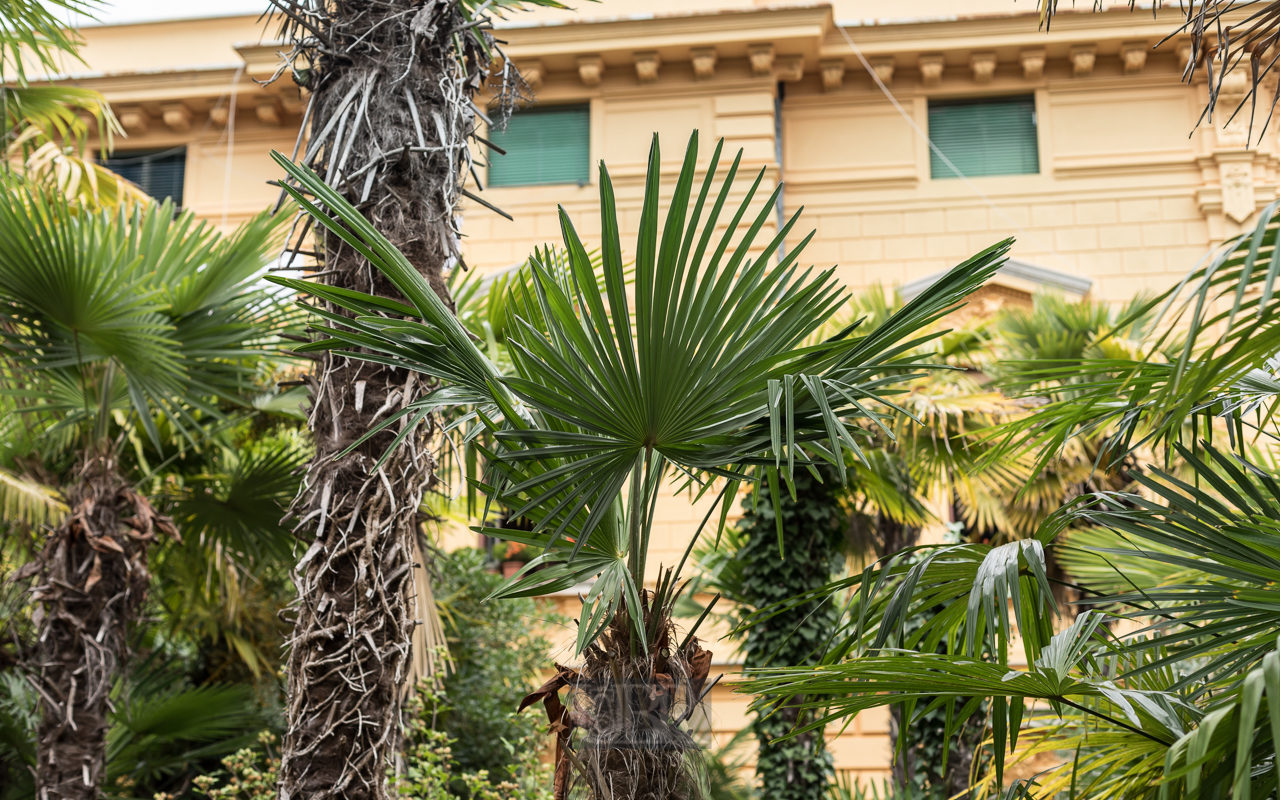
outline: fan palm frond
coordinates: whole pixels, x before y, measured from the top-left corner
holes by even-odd
[[[238,405],[255,386],[256,365],[270,336],[286,322],[285,306],[256,284],[255,273],[263,268],[274,248],[284,219],[259,215],[226,240],[188,213],[176,216],[168,203],[116,211],[81,212],[64,198],[18,188],[0,195],[0,293],[6,301],[4,346],[23,387],[12,392],[28,413],[58,415],[61,424],[93,423],[101,432],[111,425],[120,400],[155,443],[160,439],[154,415],[168,419],[179,436],[190,437],[203,419],[220,417],[222,404]]]
[[[309,171],[275,155],[301,189],[287,189],[320,223],[367,256],[412,303],[407,306],[303,281],[279,281],[353,312],[354,318],[316,311],[332,326],[315,329],[329,338],[299,349],[343,349],[347,355],[422,371],[447,384],[401,415],[421,415],[446,404],[473,403],[496,441],[485,489],[517,516],[536,515],[533,532],[484,531],[545,549],[542,563],[561,564],[554,570],[522,575],[506,592],[535,592],[600,573],[591,601],[605,597],[614,609],[626,594],[635,605],[645,567],[652,499],[669,470],[706,486],[706,475],[769,483],[773,495],[791,480],[796,463],[830,460],[844,476],[845,451],[861,457],[859,420],[877,419],[895,385],[910,376],[920,332],[945,314],[994,272],[1009,245],[1003,242],[966,261],[864,336],[848,330],[812,346],[803,343],[844,301],[830,270],[816,274],[796,268],[802,245],[772,265],[779,246],[797,222],[794,216],[761,250],[754,241],[772,213],[772,198],[752,212],[763,173],[734,208],[727,205],[741,155],[717,189],[722,145],[717,145],[700,186],[696,185],[697,134],[690,141],[664,225],[660,219],[660,157],[657,139],[652,147],[636,256],[634,290],[628,293],[613,187],[606,167],[600,170],[601,277],[567,214],[561,209],[565,268],[557,271],[552,251],[538,251],[530,261],[532,280],[517,293],[513,331],[507,340],[515,372],[503,376],[419,275],[354,209]],[[583,646],[610,616],[584,611]],[[721,232],[722,214],[732,213],[727,232]],[[629,502],[616,504],[630,480]]]
[[[78,60],[76,53],[80,41],[74,30],[70,30],[58,12],[69,12],[89,16],[98,4],[93,0],[7,0],[0,15],[0,82],[16,81],[21,86],[28,82],[27,70],[32,63],[55,75],[65,70],[64,58]]]

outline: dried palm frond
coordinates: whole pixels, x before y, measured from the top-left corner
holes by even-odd
[[[1225,76],[1238,69],[1248,69],[1248,91],[1236,107],[1222,110],[1233,118],[1248,107],[1250,138],[1257,122],[1261,122],[1259,137],[1267,129],[1280,96],[1280,84],[1261,104],[1266,119],[1258,120],[1259,100],[1264,80],[1271,75],[1280,57],[1280,2],[1276,0],[1187,0],[1178,4],[1185,14],[1185,21],[1158,43],[1156,48],[1177,37],[1190,36],[1191,52],[1184,65],[1183,82],[1190,83],[1197,70],[1203,70],[1209,87],[1209,98],[1200,120],[1211,119],[1223,89]],[[1049,28],[1058,10],[1058,0],[1038,0],[1041,28]],[[1163,6],[1162,0],[1156,0],[1152,8],[1154,14]],[[1094,9],[1099,10],[1102,4],[1095,0]],[[1130,0],[1130,8],[1134,8],[1134,0]]]
[[[35,526],[47,523],[58,524],[67,511],[67,507],[55,489],[51,488],[28,476],[0,468],[0,513],[7,522],[17,521],[27,525]]]

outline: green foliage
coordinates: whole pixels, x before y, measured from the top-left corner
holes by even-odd
[[[5,0],[0,5],[0,82],[16,81],[20,86],[27,83],[27,66],[34,62],[50,73],[56,74],[64,71],[68,65],[63,58],[79,60],[76,52],[80,43],[78,35],[67,27],[59,12],[74,12],[89,15],[98,4],[95,0]]]
[[[776,559],[775,510],[772,504],[745,499],[741,527],[743,542],[734,559],[741,564],[740,598],[751,608],[764,609],[787,600],[791,595],[820,589],[842,571],[844,531],[847,514],[841,511],[841,496],[846,493],[835,470],[823,464],[817,476],[806,473],[796,475],[794,499],[785,495],[779,505],[787,547],[786,560]],[[808,800],[820,796],[832,775],[832,758],[826,749],[821,727],[804,736],[782,738],[802,719],[792,708],[759,708],[752,727],[760,743],[756,772],[763,797],[781,800]],[[832,635],[839,611],[829,599],[822,598],[796,605],[749,628],[745,642],[745,667],[764,667],[781,664],[801,666],[817,664]]]
[[[214,800],[272,800],[277,794],[279,759],[272,750],[278,738],[269,731],[262,731],[258,737],[258,741],[265,751],[265,755],[247,747],[223,759],[223,771],[197,777],[192,781],[195,792]],[[225,785],[217,786],[218,779],[225,777]],[[154,800],[171,800],[170,797],[158,797]]]
[[[205,768],[215,766],[219,759],[253,742],[253,732],[272,723],[272,715],[264,708],[250,686],[227,684],[195,685],[179,671],[147,662],[136,667],[132,676],[118,683],[112,694],[114,709],[109,715],[105,794],[117,800],[150,799],[154,793],[179,791]],[[36,796],[31,774],[36,756],[35,732],[38,719],[35,691],[14,671],[0,672],[0,778],[0,800],[31,800]]]
[[[160,425],[165,424],[171,441],[192,443],[206,425],[225,417],[225,407],[243,406],[261,378],[258,369],[270,337],[289,319],[284,306],[255,280],[276,246],[284,219],[260,215],[226,238],[189,213],[176,216],[171,205],[156,205],[125,212],[81,212],[59,196],[45,196],[17,189],[0,194],[0,295],[4,300],[6,378],[22,383],[12,391],[21,409],[53,434],[64,426],[76,430],[81,442],[93,444],[123,430],[125,434],[146,436],[152,446],[161,446]]]
[[[563,622],[529,598],[501,602],[484,600],[503,582],[502,576],[487,573],[484,552],[463,548],[434,560],[440,576],[434,590],[454,666],[453,671],[445,676],[443,696],[433,710],[441,733],[450,739],[454,769],[463,772],[488,771],[495,781],[506,780],[522,752],[510,746],[536,735],[542,727],[536,714],[515,715],[519,703],[537,684],[538,670],[546,666],[551,644],[539,631]]]
[[[1146,447],[1158,463],[1183,465],[1178,472],[1156,466],[1126,475],[1134,490],[1088,492],[1050,516],[1031,540],[996,546],[965,544],[926,548],[914,562],[895,558],[835,587],[851,590],[850,634],[818,669],[762,671],[765,696],[806,696],[820,723],[900,699],[945,712],[948,737],[988,700],[993,768],[981,778],[983,796],[1036,793],[1091,798],[1246,798],[1271,796],[1279,784],[1274,743],[1280,740],[1280,610],[1272,591],[1280,575],[1280,481],[1275,466],[1277,380],[1275,306],[1280,219],[1275,204],[1264,213],[1255,230],[1229,242],[1181,285],[1155,301],[1134,304],[1092,343],[1069,335],[1039,340],[1052,357],[1016,366],[1011,386],[1050,400],[1010,425],[994,457],[1032,445],[1040,447],[1039,463],[1051,465],[1079,439],[1096,439],[1097,463],[1114,468]],[[1062,551],[1090,608],[1054,635],[1056,604],[1046,574],[1046,547]],[[1002,790],[1005,762],[1067,752],[1063,765]],[[1162,303],[1167,310],[1144,341],[1119,343],[1134,321]],[[1027,668],[1011,668],[1011,615],[1016,621]],[[935,612],[915,631],[908,623],[925,609]],[[1185,285],[1194,287],[1183,303],[1175,304]],[[1046,700],[1033,715],[1026,707],[1032,700]],[[1102,623],[1126,621],[1114,634]]]
[[[396,793],[411,800],[454,800],[459,797],[469,800],[551,800],[550,767],[540,762],[535,734],[531,731],[504,743],[509,752],[503,778],[492,776],[486,769],[466,771],[456,762],[451,739],[439,726],[446,698],[421,683],[406,702],[403,711],[403,767],[393,787]],[[194,778],[193,785],[196,793],[212,800],[270,800],[277,796],[279,760],[274,751],[276,736],[267,730],[257,736],[261,749],[246,747],[222,759],[222,769]],[[154,800],[174,800],[170,794]]]
[[[528,728],[515,739],[501,741],[507,751],[502,775],[491,774],[486,768],[468,772],[455,762],[453,744],[447,733],[438,729],[439,713],[445,700],[422,685],[405,706],[405,770],[397,787],[400,794],[415,800],[450,800],[457,795],[474,800],[550,800],[551,767],[541,762],[538,755],[538,734]]]
[[[273,154],[292,180],[285,188],[320,224],[365,255],[412,303],[408,306],[304,281],[278,281],[352,312],[353,318],[315,310],[332,324],[314,328],[326,338],[299,349],[342,350],[347,356],[419,370],[443,382],[442,389],[402,412],[413,420],[440,406],[471,405],[498,446],[484,453],[489,468],[482,486],[490,501],[534,522],[531,532],[484,528],[486,534],[542,548],[544,554],[496,596],[531,596],[556,591],[596,577],[579,622],[578,652],[607,626],[623,605],[638,610],[657,489],[669,474],[682,474],[705,489],[713,475],[768,485],[773,500],[794,482],[797,464],[830,461],[844,478],[844,452],[860,453],[856,421],[874,418],[887,401],[893,376],[911,367],[913,338],[994,272],[1010,243],[998,243],[952,270],[876,329],[860,336],[851,329],[807,346],[806,342],[844,301],[831,269],[813,275],[797,266],[803,242],[774,264],[776,254],[797,221],[793,216],[762,249],[754,241],[774,213],[774,198],[754,206],[763,172],[738,204],[726,229],[721,223],[741,157],[735,158],[722,185],[716,187],[722,144],[717,147],[698,186],[698,137],[694,133],[669,202],[660,188],[661,155],[654,137],[635,254],[634,286],[628,288],[613,187],[606,168],[600,171],[603,286],[586,247],[563,209],[564,254],[534,253],[531,279],[513,300],[520,321],[508,338],[514,373],[501,375],[409,262],[356,211],[312,172]],[[647,641],[641,613],[627,616],[640,643]],[[422,319],[389,319],[387,313]]]

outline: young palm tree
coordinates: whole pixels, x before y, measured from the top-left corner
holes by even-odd
[[[122,464],[146,441],[158,447],[167,439],[180,448],[198,446],[206,429],[219,423],[254,386],[268,336],[283,317],[275,298],[254,284],[280,227],[264,215],[246,224],[234,237],[222,238],[187,214],[175,218],[171,204],[115,212],[88,212],[59,195],[8,182],[0,193],[0,298],[3,302],[4,385],[34,442],[73,453],[69,474],[58,489],[68,511],[16,579],[36,576],[38,646],[33,669],[41,696],[37,777],[42,795],[52,798],[96,798],[103,773],[108,697],[126,653],[126,634],[148,586],[147,553],[151,542],[178,534],[172,523],[157,512]]]
[[[857,420],[877,415],[895,379],[880,376],[910,369],[913,337],[991,275],[1010,243],[1000,243],[954,269],[885,324],[861,337],[852,327],[816,344],[804,343],[844,301],[830,269],[813,275],[794,266],[804,244],[773,265],[779,245],[795,225],[795,217],[760,248],[754,240],[773,212],[772,197],[749,224],[742,221],[754,204],[762,172],[718,235],[741,154],[716,190],[721,146],[712,154],[699,186],[697,134],[690,141],[664,224],[660,220],[660,157],[656,137],[651,151],[632,286],[626,281],[614,194],[607,169],[600,170],[602,276],[563,210],[564,252],[541,251],[532,257],[533,286],[516,299],[511,374],[500,374],[408,259],[313,172],[276,155],[296,185],[287,189],[332,234],[363,254],[411,304],[300,281],[279,281],[347,311],[314,310],[330,324],[315,329],[326,337],[302,350],[340,350],[353,360],[403,367],[442,382],[440,387],[381,425],[406,437],[417,419],[443,405],[469,405],[494,440],[482,486],[491,501],[533,521],[532,532],[484,526],[482,532],[544,551],[496,596],[538,595],[595,580],[578,621],[583,670],[563,669],[525,704],[542,699],[557,734],[557,798],[564,797],[572,784],[582,784],[591,798],[688,797],[698,794],[681,723],[701,702],[710,661],[691,631],[678,640],[670,616],[681,565],[659,569],[656,589],[645,590],[653,505],[663,480],[671,475],[706,494],[718,483],[725,510],[744,481],[767,489],[775,503],[800,469],[829,460],[843,479],[845,451],[859,452]],[[572,713],[562,705],[557,690],[572,684],[579,696]]]
[[[398,739],[400,703],[411,668],[409,644],[415,618],[434,610],[414,611],[411,574],[422,494],[434,481],[435,461],[427,446],[432,422],[418,417],[399,439],[388,430],[351,449],[349,445],[385,417],[421,399],[429,388],[417,373],[388,364],[334,358],[322,353],[308,379],[313,403],[308,421],[317,449],[292,512],[313,543],[297,570],[298,606],[289,652],[287,722],[280,775],[282,797],[385,798],[385,773]],[[488,118],[475,102],[498,62],[499,123],[524,91],[517,70],[503,59],[488,26],[489,15],[522,5],[512,0],[271,0],[283,19],[282,38],[293,46],[286,59],[296,81],[312,94],[298,143],[310,132],[302,159],[393,244],[450,308],[444,276],[449,267],[461,265],[458,204],[463,196],[479,197],[462,187],[468,175],[476,175],[472,151],[478,120]],[[398,299],[397,288],[338,236],[317,236],[318,267],[330,287]],[[288,251],[295,258],[312,223],[306,222]],[[399,444],[391,458],[378,462],[392,440]],[[559,6],[555,0],[524,0],[530,4]]]
[[[1032,539],[993,546],[971,544],[931,549],[916,565],[888,564],[846,584],[862,592],[852,610],[854,629],[817,670],[765,670],[753,688],[771,698],[803,695],[823,723],[895,700],[946,708],[949,734],[977,708],[973,697],[990,701],[994,774],[979,776],[992,791],[1000,791],[1007,755],[1024,742],[1020,756],[1050,751],[1075,752],[1060,768],[1036,778],[1042,792],[1106,798],[1266,796],[1278,785],[1274,748],[1280,734],[1280,613],[1269,590],[1275,578],[1280,489],[1274,464],[1277,352],[1276,238],[1280,230],[1275,205],[1264,212],[1255,230],[1229,242],[1168,295],[1132,310],[1131,318],[1163,308],[1162,333],[1136,352],[1104,349],[1088,358],[1023,366],[1021,378],[1029,393],[1047,384],[1072,387],[1006,429],[1012,446],[1038,446],[1045,463],[1074,439],[1106,433],[1098,458],[1101,466],[1121,464],[1141,448],[1154,447],[1157,462],[1133,477],[1141,492],[1106,491],[1084,496],[1047,520]],[[1091,607],[1055,636],[1056,607],[1046,571],[1045,547],[1064,550]],[[1012,669],[1010,606],[1027,667]],[[924,608],[939,612],[919,630],[908,633],[903,622]],[[1101,622],[1130,619],[1134,632],[1113,636]],[[1034,725],[1025,726],[1027,702],[1048,702]],[[1186,464],[1187,481],[1163,468],[1176,459]],[[1097,529],[1061,535],[1080,522]],[[1174,304],[1189,284],[1195,287],[1184,303]],[[933,655],[940,642],[948,643],[948,655]]]

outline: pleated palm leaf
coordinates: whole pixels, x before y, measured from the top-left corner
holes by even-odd
[[[174,641],[185,638],[203,647],[208,681],[260,678],[277,672],[286,631],[278,612],[289,596],[287,573],[295,540],[289,528],[279,523],[297,491],[301,473],[311,454],[296,435],[277,435],[253,439],[234,451],[223,444],[210,448],[204,468],[193,474],[166,475],[165,508],[183,535],[183,541],[167,543],[155,554],[156,569],[152,597],[159,609],[160,625]]]
[[[469,404],[495,440],[482,486],[490,500],[534,521],[530,532],[483,526],[483,532],[544,551],[497,596],[541,595],[593,579],[579,622],[578,650],[586,659],[583,671],[563,670],[526,702],[543,699],[559,728],[556,792],[563,797],[571,782],[583,781],[593,797],[690,796],[696,792],[681,753],[688,751],[671,705],[677,690],[690,707],[699,701],[711,658],[690,634],[678,645],[669,619],[679,569],[648,570],[647,559],[659,486],[672,477],[706,494],[719,484],[722,515],[741,484],[765,485],[775,498],[797,469],[823,459],[843,470],[845,452],[861,453],[859,421],[884,413],[900,374],[910,374],[918,334],[993,273],[1009,245],[1002,242],[965,262],[875,330],[861,337],[854,326],[816,344],[803,343],[844,301],[831,271],[798,270],[804,241],[774,265],[779,247],[796,223],[794,217],[767,242],[756,239],[774,213],[772,196],[749,218],[764,172],[735,207],[728,204],[741,153],[719,183],[721,145],[716,146],[700,182],[696,133],[671,194],[662,196],[658,141],[652,146],[635,256],[633,293],[627,289],[615,196],[607,169],[600,167],[601,279],[569,216],[561,209],[565,271],[549,269],[558,257],[546,250],[532,256],[533,284],[515,299],[517,321],[507,343],[515,372],[501,375],[421,277],[358,213],[308,171],[276,156],[298,187],[288,190],[319,222],[358,251],[395,284],[411,306],[301,281],[279,281],[351,312],[351,317],[315,309],[329,324],[315,329],[325,338],[301,349],[341,349],[347,356],[412,369],[442,382],[439,389],[399,413],[412,421],[444,405]],[[612,701],[643,685],[669,700],[658,726],[640,733],[611,714],[629,715]],[[560,710],[557,689],[571,683],[600,706],[587,712],[588,744],[575,750],[569,741],[574,722]],[[656,590],[645,591],[645,576],[657,574]],[[664,223],[658,209],[669,202]]]
[[[277,240],[278,223],[263,214],[226,238],[187,214],[176,217],[170,204],[92,213],[58,195],[7,184],[0,194],[0,297],[3,301],[3,389],[27,427],[30,459],[62,460],[66,469],[58,489],[69,512],[41,543],[40,552],[15,578],[36,577],[38,646],[33,669],[41,690],[38,782],[52,797],[94,797],[102,780],[108,696],[125,652],[127,631],[148,586],[147,553],[151,541],[178,533],[171,522],[157,512],[123,465],[141,446],[194,448],[255,392],[272,333],[286,317],[277,300],[256,282]]]

